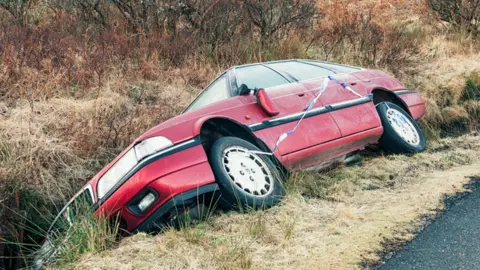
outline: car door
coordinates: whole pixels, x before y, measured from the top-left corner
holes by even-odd
[[[354,77],[347,74],[337,74],[333,77],[341,82],[348,84],[357,94],[353,93],[337,83],[330,81],[328,88],[322,95],[319,101],[323,106],[328,106],[330,110],[330,114],[337,124],[342,134],[342,137],[346,137],[381,126],[381,122],[372,99],[368,95],[366,88],[363,83]],[[315,80],[307,81],[303,83],[306,88],[313,89],[318,88],[318,85],[322,83],[324,79],[317,79]]]
[[[337,73],[337,70],[333,68],[334,65],[321,66],[321,63],[315,64],[305,61],[288,61],[290,62],[273,64],[270,66],[283,70],[290,75],[300,81],[303,86],[311,90],[312,95],[317,94],[319,86],[323,83],[324,78],[331,75],[340,82],[345,82],[360,95],[357,95],[347,90],[342,86],[332,81],[325,92],[320,97],[318,106],[329,106],[330,114],[337,124],[341,132],[343,137],[349,136],[372,128],[380,126],[380,121],[374,105],[368,98],[366,89],[363,82],[352,76],[347,73]]]
[[[292,80],[281,72],[275,70],[266,65],[260,64],[235,68],[236,85],[246,84],[250,88],[264,88],[270,97],[280,110],[280,114],[274,117],[270,117],[263,112],[256,103],[256,99],[253,95],[245,96],[245,102],[255,114],[258,122],[250,126],[254,133],[266,129],[274,139],[269,146],[272,150],[275,146],[274,144],[280,135],[293,129],[297,123],[306,107],[313,98],[313,96],[304,85]],[[341,133],[331,116],[327,113],[306,117],[297,128],[296,131],[289,136],[279,145],[278,154],[287,165],[292,166],[304,167],[304,165],[314,163],[317,161],[315,154],[307,151],[294,160],[288,159],[288,156],[294,153],[301,152],[313,146],[321,144],[341,137]]]
[[[342,82],[348,83],[358,92],[359,96],[345,89],[340,85],[334,82],[330,82],[326,90],[320,97],[313,110],[320,111],[323,107],[326,112],[322,117],[324,118],[328,117],[334,120],[341,134],[340,139],[319,145],[303,151],[299,153],[292,154],[288,159],[292,162],[302,159],[304,155],[315,155],[318,161],[324,161],[345,154],[350,151],[358,149],[369,143],[377,140],[381,130],[374,130],[374,132],[364,134],[356,137],[351,135],[378,128],[381,124],[374,105],[366,95],[366,90],[362,83],[344,72],[334,69],[330,66],[324,67],[315,64],[300,60],[294,61],[286,61],[269,64],[269,66],[277,70],[281,70],[292,77],[298,80],[301,85],[307,89],[311,96],[317,95],[322,84],[326,77],[330,75]],[[314,116],[311,121],[319,120],[319,116]]]

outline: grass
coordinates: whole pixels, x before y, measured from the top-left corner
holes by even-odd
[[[95,215],[91,209],[87,204],[80,202],[73,202],[61,217],[55,221],[55,225],[48,233],[47,239],[52,247],[47,251],[38,250],[31,255],[43,257],[45,265],[52,268],[63,268],[76,262],[83,255],[89,253],[97,253],[113,247],[118,239],[119,223],[115,217],[108,219]]]
[[[315,268],[321,265],[323,269],[344,269],[359,268],[361,264],[370,265],[380,261],[385,242],[391,245],[402,243],[412,238],[416,229],[423,225],[425,215],[433,215],[437,209],[441,209],[443,196],[462,191],[470,176],[479,173],[478,152],[480,148],[479,135],[469,135],[456,138],[442,139],[430,145],[428,151],[414,156],[369,154],[359,164],[339,168],[327,173],[304,173],[292,176],[287,194],[281,204],[265,211],[255,211],[218,213],[194,226],[178,230],[171,228],[156,236],[138,235],[122,240],[116,248],[96,254],[92,253],[82,257],[72,269],[80,269],[96,267],[103,269],[148,269],[159,265],[163,268],[174,269],[186,268],[195,269],[215,268],[226,269]],[[307,180],[327,179],[330,184],[319,187],[310,185]]]
[[[401,0],[392,5],[367,1],[354,2],[334,1],[319,4],[327,18],[304,36],[286,31],[289,35],[267,50],[260,48],[254,37],[221,45],[217,51],[209,52],[182,43],[182,38],[172,39],[153,36],[149,42],[127,32],[121,24],[99,40],[90,32],[72,33],[68,26],[71,18],[66,14],[40,21],[41,13],[37,10],[40,24],[26,29],[4,20],[0,9],[0,22],[9,25],[0,32],[0,202],[0,230],[20,224],[7,210],[7,206],[15,208],[22,220],[30,220],[44,229],[47,222],[34,219],[36,211],[44,215],[51,214],[131,141],[151,127],[179,113],[207,83],[226,67],[233,64],[278,59],[308,57],[389,70],[411,89],[417,89],[427,102],[427,112],[421,125],[432,143],[426,153],[410,157],[400,156],[384,156],[379,152],[363,152],[363,163],[319,174],[306,172],[293,175],[286,183],[287,197],[281,206],[264,212],[244,209],[243,215],[228,213],[208,217],[192,225],[188,219],[181,222],[180,230],[169,229],[157,238],[140,235],[122,241],[117,250],[145,252],[119,266],[115,253],[106,250],[104,260],[93,254],[112,245],[111,236],[93,222],[83,224],[72,239],[85,248],[73,249],[72,256],[61,259],[67,267],[75,268],[74,261],[81,260],[80,266],[100,265],[104,268],[126,268],[130,265],[146,268],[156,267],[157,255],[173,268],[262,268],[261,260],[272,266],[317,266],[331,260],[325,267],[343,265],[357,265],[367,249],[378,250],[380,246],[377,235],[365,240],[359,233],[380,228],[385,237],[408,239],[409,234],[392,234],[391,223],[363,223],[378,218],[368,211],[387,208],[388,204],[399,203],[386,196],[393,193],[398,200],[410,200],[407,193],[418,194],[423,186],[408,190],[419,183],[417,179],[477,162],[469,148],[477,149],[476,137],[447,138],[479,130],[480,124],[479,78],[480,62],[478,40],[447,30],[425,10],[409,1]],[[432,186],[431,202],[423,201],[419,211],[413,210],[401,220],[395,214],[380,216],[402,226],[413,220],[428,207],[436,207],[436,195],[452,192],[446,185],[437,190]],[[315,42],[306,50],[306,45],[316,33],[322,34],[322,42]],[[369,11],[372,20],[365,25],[356,20]],[[39,240],[38,232],[31,233],[25,228],[25,236],[35,242]],[[368,201],[367,196],[379,196],[378,204]],[[97,242],[93,234],[105,237],[105,243]],[[92,243],[82,243],[82,237],[92,238]],[[371,44],[372,38],[380,38],[378,44]],[[346,34],[336,43],[339,32]],[[366,244],[359,248],[353,240]],[[451,182],[462,181],[452,176]],[[15,202],[19,193],[20,205]]]
[[[476,76],[470,70],[476,66],[460,65],[455,61],[443,59],[444,63],[434,63],[419,75],[430,80],[413,79],[431,106],[423,123],[424,130],[431,131],[430,140],[434,142],[426,153],[413,156],[384,156],[379,152],[365,152],[361,164],[319,174],[306,172],[296,174],[286,182],[287,197],[281,206],[264,212],[245,210],[243,215],[228,213],[212,217],[193,225],[186,223],[179,230],[169,229],[157,238],[142,235],[124,240],[113,250],[108,249],[117,244],[100,224],[85,223],[73,233],[72,243],[66,246],[69,255],[59,259],[60,266],[67,268],[84,268],[99,267],[104,269],[131,268],[153,268],[161,261],[170,268],[261,268],[265,266],[281,268],[288,266],[311,267],[321,264],[328,268],[350,268],[365,262],[372,263],[378,261],[377,253],[383,248],[382,244],[385,239],[400,242],[410,239],[420,216],[439,206],[437,196],[459,190],[463,181],[462,177],[449,180],[456,188],[444,186],[427,197],[432,202],[421,201],[421,207],[409,210],[405,217],[397,216],[401,209],[384,209],[389,205],[414,200],[410,197],[420,191],[413,189],[401,190],[419,183],[416,178],[475,162],[474,153],[467,148],[477,149],[475,136],[458,139],[439,139],[465,126],[463,132],[475,129],[474,114],[478,115],[478,105],[475,100],[460,99],[466,79]],[[71,99],[63,97],[46,101],[21,102],[9,109],[8,115],[0,120],[0,177],[4,169],[6,175],[28,180],[23,183],[39,188],[44,193],[63,194],[65,201],[75,189],[75,185],[87,179],[139,132],[128,128],[148,127],[176,113],[193,96],[189,86],[178,82],[179,88],[168,86],[158,93],[154,89],[162,83],[142,82],[133,84],[107,81],[95,97],[90,99]],[[153,109],[161,113],[153,118],[143,119],[144,112]],[[436,73],[429,73],[435,68],[446,75],[440,80],[432,80]],[[453,66],[466,76],[457,81],[458,73],[449,71]],[[442,95],[434,92],[438,85],[447,85]],[[117,257],[117,253],[135,253],[127,259]],[[467,119],[468,123],[459,122],[460,127],[453,125],[457,119]],[[393,198],[385,198],[389,193],[404,192]],[[372,205],[367,201],[373,197],[382,199]],[[373,211],[391,211],[383,216]],[[379,235],[371,235],[372,231],[379,231]],[[369,240],[359,233],[369,235]],[[128,85],[126,93],[121,89]]]

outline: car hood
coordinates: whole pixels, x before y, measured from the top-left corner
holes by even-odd
[[[193,131],[193,121],[200,118],[205,115],[207,115],[207,113],[202,114],[196,111],[187,112],[174,117],[155,126],[136,139],[135,142],[139,142],[151,137],[156,136],[164,136],[171,140],[175,143],[188,139],[194,136]]]
[[[137,139],[133,144],[155,136],[163,136],[171,140],[175,144],[192,138],[197,135],[202,123],[203,123],[202,118],[209,118],[213,116],[217,116],[221,117],[229,115],[233,108],[244,105],[238,97],[234,97],[229,99],[191,111],[183,113],[164,122],[159,124],[146,132]]]
[[[232,112],[235,107],[243,106],[244,104],[236,97],[207,106],[203,107],[193,111],[183,113],[164,122],[163,122],[152,128],[139,137],[131,144],[127,147],[113,160],[108,164],[88,182],[93,186],[96,201],[96,184],[100,178],[112,165],[130,149],[135,145],[140,142],[151,137],[160,136],[164,136],[173,142],[174,145],[190,139],[198,135],[204,120],[214,117],[228,117],[229,115],[233,117]]]

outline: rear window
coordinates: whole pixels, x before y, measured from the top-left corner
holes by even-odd
[[[282,62],[278,63],[267,64],[271,67],[277,70],[281,70],[291,75],[299,81],[325,77],[326,77],[335,73],[330,70],[326,69],[316,66],[299,62]]]
[[[259,88],[268,88],[277,86],[289,83],[288,80],[278,73],[264,66],[260,65],[249,66],[236,68],[237,85],[238,87],[243,84],[246,84],[250,89]]]

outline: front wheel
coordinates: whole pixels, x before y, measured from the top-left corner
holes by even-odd
[[[423,133],[416,121],[406,112],[401,107],[389,102],[382,102],[377,105],[377,111],[381,119],[384,130],[383,134],[380,140],[380,144],[385,151],[393,153],[418,153],[424,151],[426,147],[426,141]]]
[[[279,202],[284,192],[282,185],[280,170],[274,165],[270,156],[257,153],[262,151],[252,144],[244,140],[234,137],[223,137],[215,141],[210,151],[209,156],[211,166],[214,173],[222,195],[222,201],[230,207],[237,209],[243,209],[243,207],[255,208],[268,208]]]

